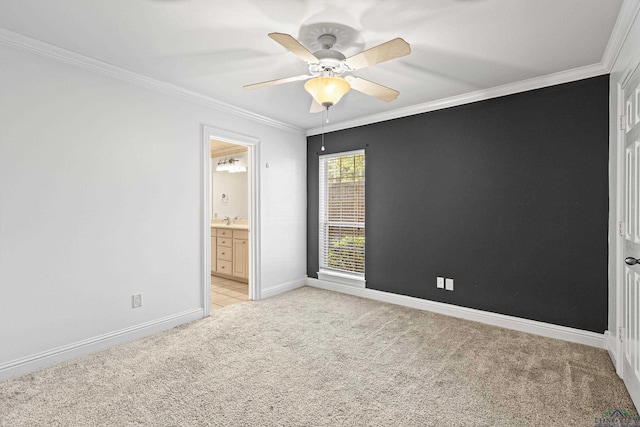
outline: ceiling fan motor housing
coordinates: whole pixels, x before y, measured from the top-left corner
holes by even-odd
[[[312,74],[317,75],[325,73],[341,74],[348,70],[344,64],[345,56],[340,52],[328,49],[324,49],[313,53],[314,56],[319,59],[319,64],[310,64],[309,70]]]

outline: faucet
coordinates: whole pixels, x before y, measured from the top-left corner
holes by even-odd
[[[226,225],[230,225],[231,222],[231,218],[227,216],[226,215],[223,219],[223,221],[227,222],[226,223]]]

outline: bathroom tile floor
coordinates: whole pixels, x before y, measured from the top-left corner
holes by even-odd
[[[211,311],[233,304],[248,300],[248,284],[228,279],[215,276],[211,276]]]

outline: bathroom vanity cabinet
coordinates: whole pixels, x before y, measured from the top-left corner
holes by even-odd
[[[233,276],[248,280],[248,231],[244,230],[234,230],[233,235],[233,259],[232,264],[233,272]]]
[[[216,254],[217,248],[217,229],[212,227],[210,228],[211,232],[211,238],[210,236],[211,241],[210,250],[211,266],[211,270],[212,274],[217,271],[217,252]]]
[[[230,226],[211,226],[211,275],[233,278],[231,279],[248,282],[248,229]]]

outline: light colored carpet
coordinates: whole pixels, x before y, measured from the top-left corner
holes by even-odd
[[[245,302],[215,311],[212,317],[1,383],[0,384],[0,426],[419,426],[594,426],[594,418],[613,408],[636,411],[605,350],[602,350],[312,288],[305,287],[259,302]]]

